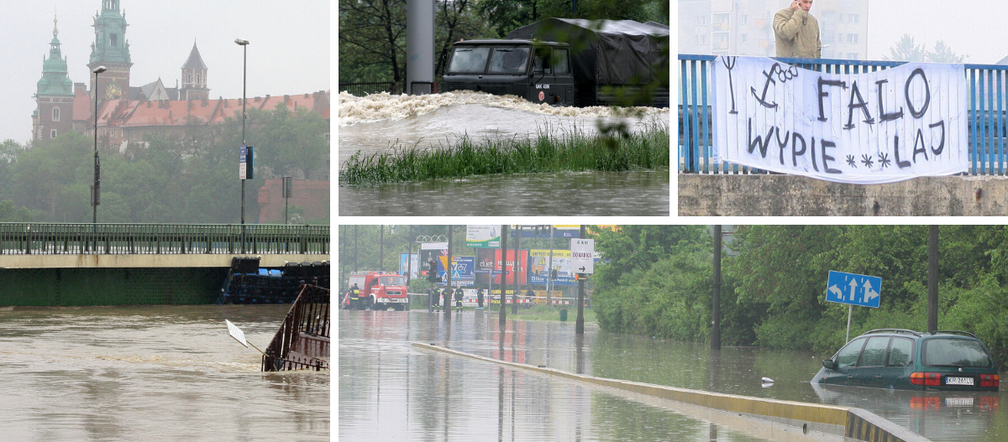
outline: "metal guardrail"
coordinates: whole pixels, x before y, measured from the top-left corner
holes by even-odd
[[[0,255],[27,255],[95,254],[112,255],[152,254],[235,254],[242,253],[265,254],[330,254],[330,226],[251,224],[242,225],[186,224],[76,224],[54,223],[0,223]]]
[[[328,360],[330,353],[330,289],[312,284],[304,284],[298,296],[273,339],[264,352],[262,363],[262,372],[307,369],[321,370],[330,368]]]
[[[971,164],[968,175],[1008,175],[1008,66],[994,65],[965,64],[965,75],[969,86],[968,115],[967,126]],[[720,174],[746,174],[767,173],[758,169],[724,163],[715,163],[712,154],[712,125],[711,90],[713,86],[711,72],[716,56],[679,54],[680,73],[678,159],[678,172],[683,173]],[[902,65],[904,62],[825,59],[774,58],[775,60],[826,73],[867,73]]]

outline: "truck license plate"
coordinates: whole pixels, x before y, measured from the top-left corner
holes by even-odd
[[[974,386],[974,379],[971,377],[954,377],[950,376],[946,378],[946,385],[959,385]]]

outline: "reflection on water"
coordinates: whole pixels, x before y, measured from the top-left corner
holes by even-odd
[[[575,338],[573,322],[524,321],[511,315],[502,331],[496,313],[466,311],[446,321],[441,314],[425,312],[340,312],[340,377],[340,435],[368,440],[399,438],[414,440],[705,440],[715,433],[718,440],[749,440],[724,426],[713,431],[707,423],[680,415],[663,406],[640,402],[573,383],[475,361],[412,349],[409,342],[427,342],[472,354],[589,375],[736,394],[864,408],[936,441],[1004,441],[1008,435],[1008,412],[1001,408],[1006,392],[967,394],[899,391],[861,388],[819,388],[808,383],[821,365],[821,358],[807,353],[728,347],[712,353],[706,344],[692,344],[601,332],[592,324],[586,324],[583,342]],[[774,386],[762,388],[761,377],[774,378]]]
[[[261,355],[236,343],[226,332],[225,317],[240,326],[249,341],[263,349],[272,337],[290,306],[146,306],[19,309],[0,311],[0,369],[5,377],[0,389],[0,426],[3,440],[143,440],[147,441],[292,440],[329,440],[329,419],[330,381],[328,372],[288,372],[277,374],[260,374]]]
[[[568,216],[572,215],[621,216],[668,216],[670,193],[669,171],[603,172],[569,172],[522,175],[493,175],[365,187],[339,187],[339,216],[378,216],[401,215],[445,216],[547,215]]]
[[[572,382],[466,359],[413,349],[409,343],[415,341],[467,348],[474,353],[492,354],[501,359],[550,366],[578,365],[578,352],[574,347],[573,328],[521,321],[508,321],[508,329],[501,333],[496,315],[470,312],[453,314],[449,321],[440,314],[424,312],[395,312],[341,311],[339,318],[339,437],[351,440],[445,440],[450,441],[495,440],[606,441],[615,440],[646,441],[664,440],[709,441],[710,424],[659,407],[651,406]],[[718,441],[752,441],[756,439],[722,428]]]

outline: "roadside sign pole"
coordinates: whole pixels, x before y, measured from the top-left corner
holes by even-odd
[[[850,328],[853,304],[848,304],[849,308],[847,324],[847,330],[845,343],[850,341],[849,340]]]
[[[877,277],[835,271],[831,270],[828,275],[825,301],[848,304],[848,314],[846,338],[845,342],[849,342],[850,329],[853,306],[856,305],[879,309],[882,285],[881,278]]]

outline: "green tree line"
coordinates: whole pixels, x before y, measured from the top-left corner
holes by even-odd
[[[104,223],[236,223],[240,221],[241,191],[238,176],[238,147],[242,142],[240,120],[231,119],[220,125],[189,124],[179,133],[156,133],[146,136],[143,143],[131,143],[124,153],[100,151],[101,187],[98,221]],[[94,176],[94,139],[75,133],[67,133],[54,139],[30,142],[23,145],[11,140],[0,143],[0,221],[90,222],[92,218],[91,192]],[[266,177],[293,176],[306,179],[327,176],[328,141],[324,138],[329,128],[321,116],[302,107],[292,112],[281,104],[271,111],[249,110],[246,139],[256,147],[256,177],[246,183],[246,222],[254,222],[259,211],[258,192]]]
[[[642,22],[651,21],[669,24],[669,0],[584,0],[573,2],[566,0],[435,0],[435,75],[438,79],[443,75],[453,43],[461,39],[488,38],[504,38],[508,32],[546,18],[630,19]],[[406,0],[339,0],[339,82],[344,83],[369,82],[392,82],[400,88],[406,76]]]
[[[720,304],[722,342],[726,345],[751,345],[831,354],[844,344],[848,306],[825,301],[826,278],[829,270],[880,276],[883,282],[880,308],[853,308],[851,337],[874,328],[904,328],[925,331],[927,318],[927,226],[739,226],[724,247]],[[592,229],[597,248],[607,261],[595,267],[593,303],[602,330],[700,342],[709,340],[712,292],[713,240],[705,226],[624,226],[616,230]],[[1008,365],[1008,276],[1008,226],[940,226],[939,329],[965,330],[976,334],[988,345],[1002,371]]]

